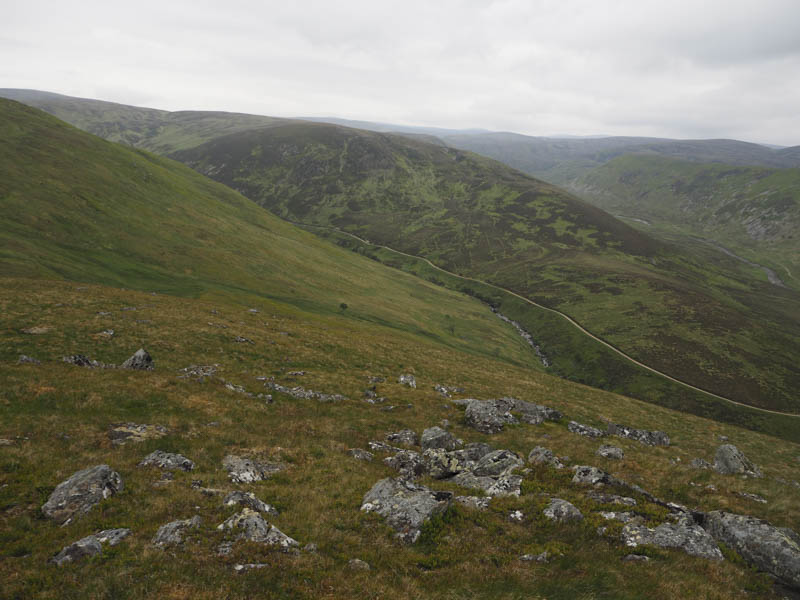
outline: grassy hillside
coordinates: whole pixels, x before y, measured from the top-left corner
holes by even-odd
[[[599,511],[620,509],[593,501],[569,480],[572,472],[534,468],[525,474],[520,498],[494,498],[485,513],[456,506],[428,526],[415,546],[400,545],[382,519],[358,510],[362,497],[375,482],[394,473],[379,459],[365,464],[346,453],[408,426],[418,432],[448,418],[451,432],[468,442],[484,442],[525,455],[536,445],[545,445],[574,464],[594,464],[667,499],[705,510],[722,509],[766,518],[776,525],[800,528],[800,489],[789,482],[800,478],[800,446],[571,383],[491,358],[483,358],[337,315],[314,315],[266,298],[253,302],[257,316],[223,294],[211,301],[66,282],[6,278],[0,289],[0,437],[12,442],[0,447],[0,599],[289,597],[294,598],[532,598],[567,599],[782,598],[768,577],[749,568],[731,552],[722,563],[691,557],[679,551],[640,546],[634,550],[651,558],[647,565],[621,561],[631,551],[618,540],[619,525],[603,520]],[[569,433],[564,422],[513,426],[489,437],[464,425],[463,413],[431,390],[434,383],[463,386],[466,395],[482,398],[509,395],[561,409],[568,418],[600,427],[607,420],[669,433],[671,447],[647,447],[631,440],[613,439],[626,453],[622,462],[594,456],[600,442]],[[282,553],[255,543],[238,543],[229,556],[216,555],[223,536],[215,527],[237,510],[191,486],[194,480],[206,488],[250,490],[281,512],[268,520],[302,545],[316,544],[317,552]],[[73,524],[61,527],[41,517],[39,509],[56,484],[81,468],[106,462],[124,479],[124,489]],[[688,468],[692,457],[711,459],[722,434],[763,468],[765,479],[746,479]],[[64,546],[99,529],[129,526],[133,535],[100,556],[60,568],[46,561]],[[289,467],[267,481],[248,485],[231,485],[220,463],[231,453],[284,462]],[[279,383],[346,395],[351,399],[327,404],[276,394],[272,404],[225,389],[227,381],[253,392],[265,391],[257,376],[273,376]],[[104,362],[119,361],[141,345],[149,349],[157,364],[153,372],[85,369],[61,363],[60,356],[81,351]],[[156,449],[181,453],[197,463],[196,469],[164,483],[158,470],[135,466]],[[164,551],[149,544],[161,524],[195,515],[203,521],[182,546]],[[112,423],[162,424],[169,430],[165,437],[113,448],[108,435]],[[553,524],[541,515],[550,494],[572,501],[585,515],[579,524]],[[398,408],[390,412],[360,400],[370,375],[388,378],[377,390]],[[204,383],[180,378],[183,367],[217,363],[219,372]],[[667,518],[665,509],[640,499],[636,511],[650,528]],[[403,371],[417,374],[416,391],[394,383]],[[471,491],[424,477],[421,483],[465,495]],[[552,558],[544,563],[519,561],[519,556],[548,550]],[[40,358],[42,365],[15,365],[20,352]],[[234,564],[263,563],[266,567],[237,575]],[[352,557],[368,562],[370,571],[354,571],[347,566]],[[234,330],[256,344],[236,344],[225,332]],[[739,491],[762,495],[767,505],[738,496]],[[38,336],[21,332],[31,325],[49,329]],[[97,338],[98,330],[114,328],[112,339]],[[515,509],[525,514],[520,524],[508,519]],[[606,536],[596,534],[600,525],[610,527]]]
[[[701,387],[759,406],[797,409],[795,387],[800,379],[796,358],[800,350],[800,331],[793,312],[799,298],[787,289],[773,293],[768,284],[754,279],[750,268],[727,259],[709,263],[645,235],[559,189],[475,155],[394,136],[320,124],[288,124],[221,137],[202,145],[172,154],[175,158],[244,193],[279,215],[297,222],[336,226],[374,242],[427,258],[448,270],[489,281],[567,313],[595,333],[643,361]]]
[[[646,220],[652,227],[687,233],[715,240],[749,260],[770,266],[787,285],[800,289],[800,235],[800,169],[774,169],[725,165],[706,165],[651,156],[629,155],[617,158],[579,178],[570,187],[575,191],[611,213]]]
[[[536,367],[539,363],[513,329],[499,321],[481,303],[392,270],[334,246],[281,221],[242,196],[170,160],[107,142],[78,130],[42,112],[5,99],[0,102],[0,196],[4,217],[0,226],[0,274],[100,283],[185,296],[234,297],[245,303],[264,297],[286,302],[318,314],[343,314],[347,318],[395,328],[473,352],[502,357]]]

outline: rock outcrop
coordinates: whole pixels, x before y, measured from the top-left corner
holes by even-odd
[[[718,447],[715,457],[713,468],[716,472],[723,474],[740,474],[758,478],[764,477],[759,468],[755,465],[735,446],[731,444],[725,444]]]
[[[108,465],[98,465],[77,472],[68,479],[59,484],[42,507],[42,511],[45,516],[62,525],[66,525],[88,512],[91,508],[102,500],[115,494],[123,489],[123,481],[119,474],[111,469]]]
[[[190,471],[195,468],[194,462],[180,454],[169,453],[158,450],[156,450],[144,458],[138,465],[144,467],[150,466],[165,470],[173,471],[177,470]]]
[[[385,438],[387,442],[408,446],[415,446],[419,445],[419,437],[412,429],[405,429],[400,431],[388,434]]]
[[[365,495],[360,509],[365,512],[374,512],[384,517],[389,525],[398,532],[398,537],[406,543],[413,543],[419,538],[421,525],[432,516],[445,510],[449,505],[452,499],[452,494],[448,492],[437,492],[423,486],[417,485],[403,478],[386,478],[376,483]]]
[[[623,527],[621,535],[623,542],[630,547],[636,547],[640,545],[651,545],[666,548],[679,549],[690,555],[715,560],[723,560],[723,555],[712,537],[700,525],[684,523],[664,523],[653,529],[632,523],[628,523]]]
[[[491,434],[500,432],[506,424],[518,423],[518,420],[512,415],[510,411],[514,406],[514,402],[507,399],[500,399],[498,400],[471,400],[467,405],[465,415],[465,419],[467,424],[482,433]]]
[[[241,512],[233,515],[217,527],[217,530],[238,532],[234,539],[260,543],[271,546],[275,546],[285,551],[299,547],[299,543],[294,539],[288,536],[266,521],[259,513],[248,508],[244,508]]]
[[[153,545],[160,548],[182,544],[187,531],[198,528],[202,522],[202,518],[196,515],[190,519],[174,521],[161,526],[156,533],[152,540]]]
[[[417,387],[416,380],[414,375],[408,374],[401,374],[398,378],[398,383],[414,389]]]
[[[636,429],[622,425],[610,423],[607,428],[608,434],[636,440],[643,444],[651,446],[670,446],[670,438],[665,432],[659,431],[652,431]]]
[[[458,440],[449,432],[438,426],[434,426],[424,430],[421,437],[421,446],[423,450],[432,449],[442,449],[448,451],[452,451],[457,449],[463,444]]]
[[[575,421],[570,421],[567,427],[570,432],[587,437],[596,438],[604,437],[606,433],[599,429],[594,427],[581,424]]]
[[[267,479],[284,468],[284,465],[277,463],[264,463],[234,455],[228,455],[223,460],[223,467],[228,471],[230,480],[235,483],[250,483]]]

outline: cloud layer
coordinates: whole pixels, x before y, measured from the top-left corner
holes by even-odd
[[[728,137],[786,145],[800,144],[800,3],[795,0],[724,1],[576,0],[439,0],[435,2],[362,0],[273,2],[182,0],[129,3],[88,0],[73,2],[30,0],[7,9],[0,27],[0,87],[25,87],[169,109],[223,109],[281,116],[329,116],[456,128],[476,127],[541,135],[566,133],[585,134],[651,135],[686,138]]]

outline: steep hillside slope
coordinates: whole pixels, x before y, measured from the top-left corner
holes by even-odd
[[[617,158],[579,178],[570,186],[572,190],[612,213],[641,219],[650,223],[652,227],[663,227],[714,240],[750,260],[769,265],[786,284],[800,289],[800,279],[794,279],[800,267],[800,169],[773,169],[724,165],[707,165],[650,156],[630,155]]]
[[[506,357],[535,367],[539,361],[511,327],[502,323],[480,303],[392,270],[323,241],[284,222],[229,189],[203,177],[178,163],[107,142],[78,130],[42,112],[5,99],[0,102],[0,202],[5,216],[0,224],[0,274],[91,282],[190,296],[232,295],[245,302],[268,297],[320,314],[337,314],[399,329],[476,352]]]
[[[796,316],[797,296],[788,290],[771,290],[726,258],[718,264],[700,262],[675,247],[664,245],[559,189],[475,155],[394,136],[327,125],[294,123],[217,138],[203,145],[172,154],[175,158],[247,195],[278,214],[293,221],[338,227],[368,240],[426,258],[451,271],[487,280],[567,313],[595,333],[643,361],[694,384],[757,406],[797,409],[794,387],[800,379],[796,358],[800,349],[800,331]]]

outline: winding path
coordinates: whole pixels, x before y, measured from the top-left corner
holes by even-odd
[[[507,289],[485,281],[454,273],[436,265],[427,258],[410,254],[387,246],[373,243],[356,235],[332,226],[314,225],[283,219],[289,222],[304,227],[332,230],[351,237],[365,244],[378,247],[411,258],[423,261],[431,267],[439,271],[466,281],[476,282],[493,288],[511,295],[535,307],[557,314],[590,338],[610,349],[630,362],[644,369],[690,389],[697,391],[726,402],[746,408],[766,413],[791,417],[800,417],[800,414],[770,410],[750,405],[727,398],[675,378],[643,363],[630,356],[618,348],[593,334],[569,316],[555,309],[537,303],[519,294]]]

